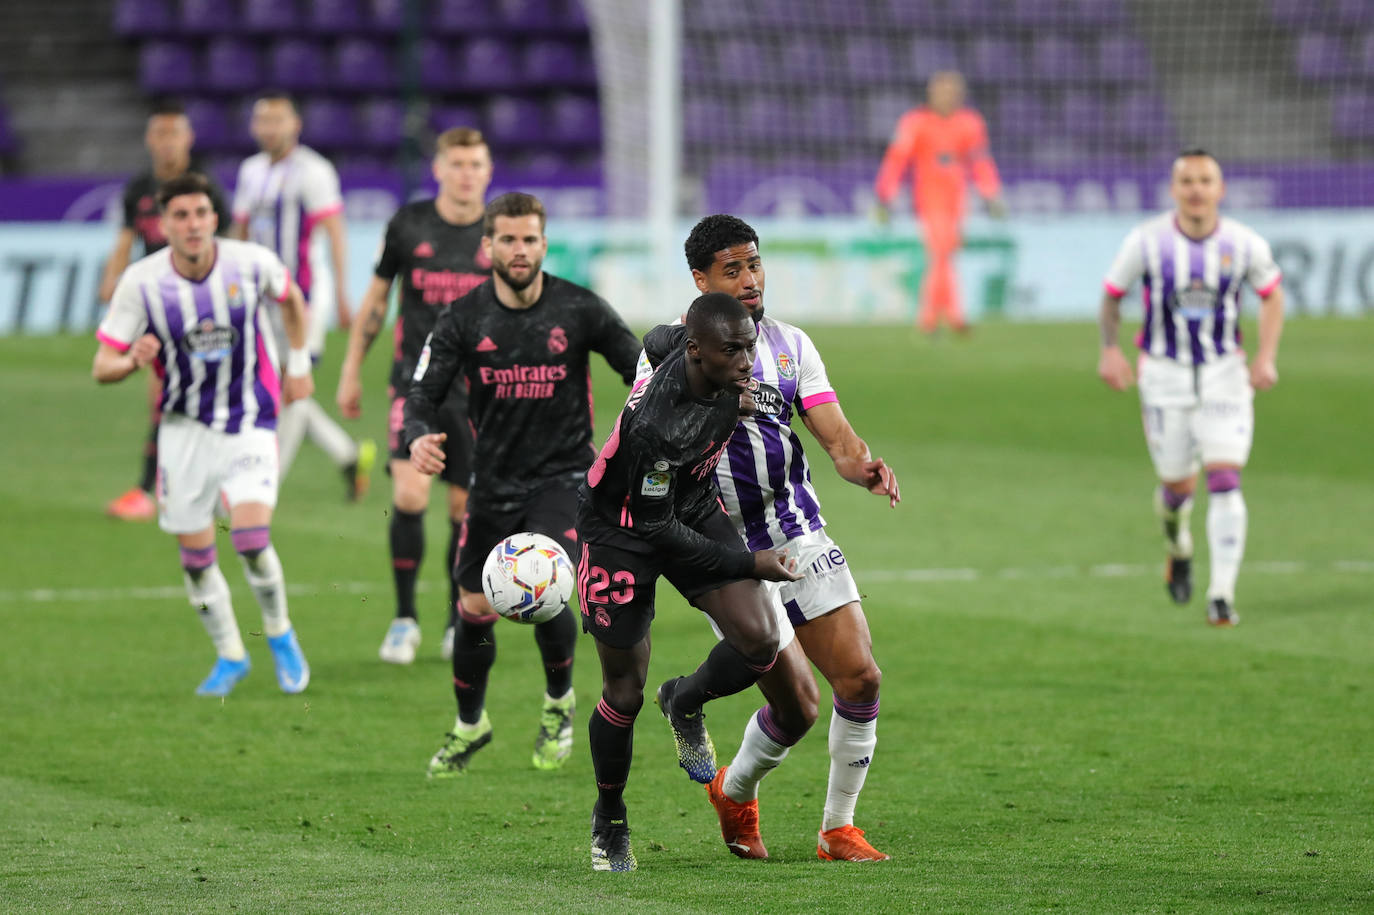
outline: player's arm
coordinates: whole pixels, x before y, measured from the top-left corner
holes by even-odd
[[[918,115],[915,111],[906,113],[899,121],[892,140],[885,151],[875,182],[875,192],[879,205],[885,211],[891,204],[912,160],[915,147],[917,122]]]
[[[98,348],[93,361],[92,376],[99,383],[106,384],[120,381],[152,362],[160,351],[161,341],[154,335],[147,332],[147,314],[142,305],[137,284],[125,278],[117,284],[111,297],[111,305],[96,333]]]
[[[345,418],[355,419],[360,417],[362,392],[361,373],[362,364],[373,343],[383,330],[388,310],[388,300],[392,280],[373,275],[362,300],[356,319],[349,328],[349,337],[336,394],[336,401]]]
[[[1266,390],[1274,386],[1278,380],[1276,361],[1284,320],[1285,299],[1282,287],[1277,280],[1261,299],[1259,318],[1259,341],[1258,350],[1250,366],[1251,384],[1257,390]]]
[[[109,302],[113,295],[117,281],[129,264],[133,245],[135,241],[135,234],[132,228],[124,225],[117,234],[115,244],[105,264],[99,289],[99,297],[102,302]]]
[[[345,225],[343,213],[339,210],[323,217],[318,223],[327,233],[329,240],[331,260],[335,279],[335,291],[337,315],[340,328],[349,328],[353,319],[352,309],[347,295],[347,247]]]
[[[995,218],[1005,218],[1006,208],[1001,196],[1002,187],[998,171],[990,152],[986,125],[981,115],[974,113],[971,141],[967,156],[970,172],[975,186],[979,193],[987,203],[989,214]]]
[[[603,355],[611,367],[620,374],[626,384],[632,384],[638,379],[642,351],[640,341],[609,304],[602,300],[597,300],[601,314],[593,349]]]
[[[161,345],[160,341],[154,334],[143,334],[130,345],[119,344],[105,339],[101,339],[93,362],[92,373],[94,379],[101,384],[106,384],[121,381],[134,372],[150,364],[156,357]]]
[[[225,234],[228,238],[240,240],[248,240],[248,220],[247,216],[235,215],[230,226]]]
[[[1099,309],[1100,350],[1097,374],[1109,387],[1122,392],[1134,384],[1134,374],[1129,361],[1120,348],[1119,339],[1121,319],[1121,302],[1129,288],[1144,274],[1145,262],[1141,232],[1138,228],[1128,234],[1112,263],[1103,282],[1103,294]]]
[[[445,455],[442,447],[447,435],[439,431],[439,408],[462,369],[464,362],[464,352],[455,309],[445,306],[423,348],[408,390],[404,408],[404,437],[414,466],[422,473],[437,474],[443,470]]]
[[[284,402],[289,403],[312,396],[314,388],[311,358],[308,347],[308,316],[307,305],[299,286],[286,274],[284,297],[278,301],[282,311],[283,325],[289,345],[282,393]]]
[[[891,508],[900,502],[900,490],[895,474],[882,458],[874,459],[868,446],[857,434],[845,416],[837,400],[815,404],[802,414],[803,422],[832,460],[837,472],[843,479],[860,486],[872,493],[888,497]]]

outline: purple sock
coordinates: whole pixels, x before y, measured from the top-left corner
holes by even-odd
[[[1210,493],[1222,493],[1240,489],[1240,473],[1238,469],[1224,468],[1226,469],[1211,470],[1207,472],[1207,485]]]
[[[1191,498],[1191,494],[1183,494],[1177,493],[1167,487],[1162,486],[1161,489],[1163,503],[1170,511],[1176,511]]]

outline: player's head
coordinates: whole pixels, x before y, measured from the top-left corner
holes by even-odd
[[[1173,162],[1170,179],[1170,192],[1180,215],[1194,220],[1208,221],[1216,217],[1225,189],[1221,167],[1215,157],[1202,148],[1189,148],[1181,151]]]
[[[302,124],[292,96],[283,92],[270,91],[259,95],[253,105],[250,126],[250,131],[259,148],[275,158],[286,155],[298,143]]]
[[[436,150],[432,165],[433,175],[439,187],[440,195],[459,205],[481,205],[493,174],[493,164],[487,144],[481,132],[471,127],[453,127],[441,133],[436,140]]]
[[[157,201],[160,213],[161,228],[174,252],[185,259],[194,262],[213,250],[215,232],[218,226],[218,218],[213,205],[211,184],[205,176],[196,172],[189,172],[162,183],[157,192]]]
[[[721,292],[734,296],[756,320],[762,318],[764,311],[763,296],[765,283],[764,270],[758,248],[758,236],[751,226],[734,215],[717,214],[703,218],[693,228],[684,245],[685,255],[697,289],[703,293]]]
[[[712,390],[733,390],[739,393],[745,393],[752,376],[757,329],[748,309],[734,296],[727,293],[709,292],[698,297],[689,307],[684,321],[687,331],[686,352],[689,363],[704,377]]]
[[[944,115],[950,114],[963,106],[966,93],[966,85],[963,77],[959,72],[951,70],[937,72],[931,76],[927,84],[927,99],[929,107],[938,113]]]
[[[539,275],[547,249],[547,240],[544,233],[546,216],[543,204],[533,195],[516,192],[510,192],[497,197],[488,204],[484,212],[482,245],[492,264],[493,273],[515,291],[526,289]]]
[[[184,169],[189,162],[190,150],[194,141],[194,135],[183,105],[175,100],[161,100],[150,109],[145,132],[145,145],[152,161],[155,172],[162,173]]]

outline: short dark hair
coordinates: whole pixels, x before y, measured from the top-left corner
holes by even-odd
[[[684,321],[689,335],[695,337],[710,327],[725,323],[751,320],[751,316],[747,308],[734,296],[724,293],[713,292],[704,294],[693,301],[686,314]]]
[[[758,236],[754,229],[740,218],[731,215],[717,214],[702,218],[692,229],[684,245],[687,263],[692,270],[707,271],[716,253],[736,245],[751,243],[758,245]]]
[[[1187,147],[1179,151],[1176,158],[1195,157],[1217,158],[1205,148],[1200,147]]]
[[[186,116],[186,108],[180,100],[173,98],[162,98],[154,100],[148,107],[148,118],[160,116]]]
[[[262,101],[282,101],[288,104],[294,113],[299,114],[299,108],[293,96],[285,90],[273,88],[258,93],[254,99],[255,103]]]
[[[210,198],[213,204],[214,197],[212,185],[206,176],[197,172],[189,172],[165,182],[158,189],[156,197],[159,211],[164,211],[171,200],[179,196],[194,194],[203,194]]]
[[[483,218],[483,236],[492,237],[495,231],[495,220],[499,217],[520,217],[534,215],[539,217],[541,232],[545,229],[546,221],[546,211],[541,201],[535,196],[519,192],[508,192],[493,199],[486,207]]]

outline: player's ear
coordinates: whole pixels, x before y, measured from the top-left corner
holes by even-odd
[[[707,277],[705,273],[697,269],[693,268],[691,271],[695,285],[698,291],[704,294],[708,291]]]
[[[700,362],[700,351],[698,341],[693,337],[689,336],[686,341],[686,353],[689,359],[695,362]]]
[[[490,260],[493,246],[493,244],[491,236],[483,235],[481,241],[482,251],[489,261]]]

